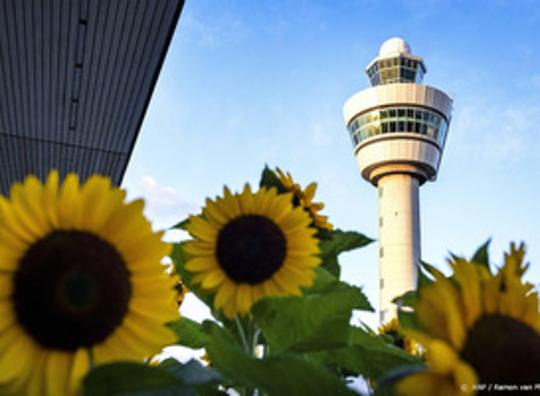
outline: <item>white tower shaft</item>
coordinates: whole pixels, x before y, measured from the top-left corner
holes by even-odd
[[[379,255],[380,289],[380,319],[381,323],[387,322],[396,316],[396,309],[392,301],[395,297],[415,288],[416,284],[416,263],[420,256],[419,192],[419,180],[410,174],[390,174],[383,177],[378,181],[379,199]]]
[[[452,112],[452,99],[441,90],[421,84],[427,69],[422,58],[411,53],[411,49],[405,40],[395,37],[384,42],[377,57],[365,68],[372,87],[356,93],[345,102],[343,110],[344,121],[349,131],[360,172],[363,178],[379,189],[379,230],[380,322],[385,323],[397,316],[396,304],[391,303],[393,299],[416,287],[417,268],[420,252],[419,186],[428,181],[435,181],[442,156]]]

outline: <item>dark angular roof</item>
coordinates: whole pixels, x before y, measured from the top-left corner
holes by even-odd
[[[117,185],[122,180],[160,70],[183,6],[182,0],[3,0],[0,3],[0,193],[6,194],[12,182],[21,180],[28,174],[35,174],[43,180],[51,168],[58,168],[63,176],[72,170],[79,173],[83,179],[94,173],[108,174]]]

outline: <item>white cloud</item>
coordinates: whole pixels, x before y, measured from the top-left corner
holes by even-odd
[[[200,207],[187,198],[180,195],[173,187],[161,185],[153,176],[143,176],[141,180],[136,186],[134,190],[129,192],[132,198],[139,197],[145,199],[145,214],[152,222],[155,228],[167,228],[186,218],[189,214],[197,212]]]

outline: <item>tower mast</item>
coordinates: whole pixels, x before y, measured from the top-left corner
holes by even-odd
[[[365,69],[372,86],[357,93],[347,100],[343,110],[344,118],[354,146],[354,152],[362,177],[378,188],[379,222],[379,266],[380,284],[379,319],[383,324],[397,315],[392,299],[416,287],[416,267],[421,253],[419,203],[419,186],[428,181],[435,181],[442,155],[451,117],[452,100],[441,90],[421,84],[426,68],[422,58],[411,54],[410,47],[405,40],[395,37],[383,43],[377,56]]]

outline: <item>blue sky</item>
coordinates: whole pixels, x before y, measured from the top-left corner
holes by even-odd
[[[438,179],[421,187],[422,258],[444,269],[448,251],[468,254],[491,236],[491,254],[498,263],[511,240],[527,242],[531,267],[527,278],[536,284],[540,282],[540,111],[540,9],[535,1],[361,1],[292,1],[233,1],[187,0],[123,183],[131,197],[144,196],[147,200],[147,213],[158,227],[167,227],[200,208],[206,197],[221,193],[224,183],[237,190],[246,182],[256,184],[264,163],[290,171],[301,183],[319,182],[319,199],[324,202],[332,222],[342,229],[355,229],[375,238],[377,234],[377,191],[360,177],[340,111],[346,99],[369,84],[363,70],[387,38],[400,35],[409,42],[413,53],[423,57],[428,70],[423,83],[445,90],[454,100],[454,112]],[[377,245],[342,256],[344,278],[351,283],[362,285],[375,307],[378,303]],[[376,324],[375,315],[362,315],[368,323]]]

